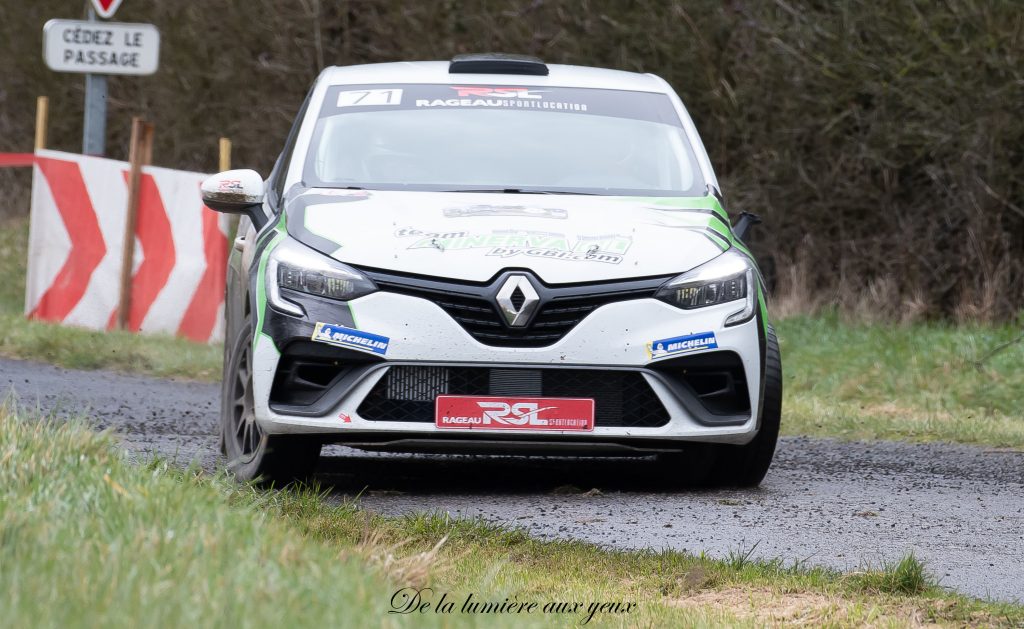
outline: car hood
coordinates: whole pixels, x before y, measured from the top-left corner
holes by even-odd
[[[728,247],[731,236],[722,208],[713,197],[640,197],[310,189],[288,200],[286,211],[287,230],[295,239],[339,261],[359,267],[471,281],[487,281],[506,268],[530,269],[545,283],[556,284],[664,275],[683,272],[709,261]]]

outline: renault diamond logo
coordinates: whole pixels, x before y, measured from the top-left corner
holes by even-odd
[[[496,296],[496,302],[510,327],[525,327],[529,322],[532,315],[540,303],[540,299],[529,278],[523,275],[510,275],[504,283]]]

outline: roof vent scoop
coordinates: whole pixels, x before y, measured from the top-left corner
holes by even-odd
[[[465,54],[455,56],[451,61],[449,67],[449,74],[501,74],[547,76],[550,72],[544,62],[537,58],[524,55],[493,53],[484,54]]]

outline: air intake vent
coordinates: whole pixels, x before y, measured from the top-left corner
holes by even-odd
[[[388,399],[396,400],[433,402],[436,396],[448,393],[448,371],[441,367],[407,367],[402,370],[397,370],[389,374],[386,394]]]

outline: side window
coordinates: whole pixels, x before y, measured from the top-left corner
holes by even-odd
[[[285,192],[284,187],[298,133],[307,112],[315,86],[315,83],[310,89],[304,101],[297,114],[287,138],[284,148],[276,163],[271,176],[272,181],[271,188],[275,194],[273,202],[275,213],[280,210],[280,205]]]

